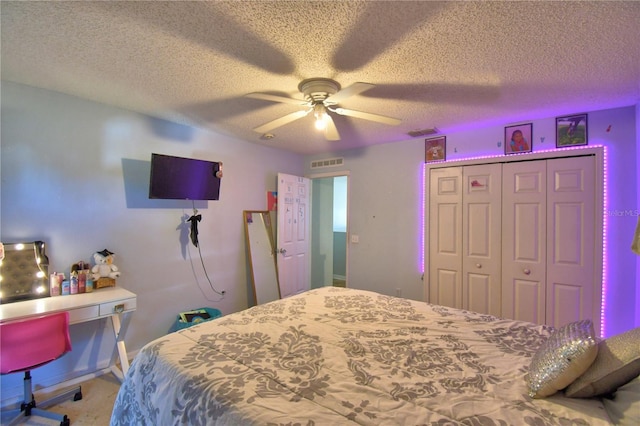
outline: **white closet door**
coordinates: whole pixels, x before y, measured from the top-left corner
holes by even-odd
[[[558,327],[570,322],[582,319],[592,319],[597,325],[599,316],[597,308],[594,317],[594,304],[598,295],[594,295],[595,220],[595,156],[555,159],[547,161],[547,216],[548,220],[547,235],[547,303],[546,324]]]
[[[469,310],[501,317],[501,216],[502,168],[501,164],[484,164],[486,165],[467,166],[463,168],[463,238],[462,283],[463,308]]]
[[[546,234],[546,161],[531,161],[527,162],[504,163],[503,168],[503,205],[502,218],[503,222],[502,233],[503,250],[502,255],[502,317],[528,321],[541,324],[545,324]]]
[[[462,273],[461,269],[462,261],[462,167],[453,167],[452,168],[434,169],[430,170],[429,215],[429,302],[452,307],[462,308]]]

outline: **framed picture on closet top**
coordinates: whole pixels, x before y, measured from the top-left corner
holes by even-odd
[[[444,161],[446,160],[446,136],[441,136],[439,137],[425,139],[425,163]]]
[[[504,146],[505,154],[512,154],[532,152],[532,123],[525,124],[522,124],[505,127]]]
[[[556,147],[559,148],[569,146],[576,146],[587,145],[588,141],[587,114],[578,114],[574,115],[566,116],[556,118]]]

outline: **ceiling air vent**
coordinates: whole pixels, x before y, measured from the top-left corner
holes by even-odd
[[[344,158],[329,158],[331,159],[316,160],[311,162],[311,169],[321,168],[328,167],[335,167],[340,166],[344,164]]]
[[[419,137],[431,135],[438,133],[439,131],[438,129],[434,127],[435,128],[431,128],[419,130],[413,130],[408,132],[408,135],[412,137]]]

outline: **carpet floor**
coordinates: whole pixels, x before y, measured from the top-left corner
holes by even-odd
[[[82,399],[77,401],[69,400],[48,408],[47,410],[67,415],[71,425],[78,426],[108,426],[114,402],[118,391],[120,387],[120,381],[112,374],[105,374],[81,383]],[[51,419],[33,416],[26,418],[19,425],[34,426],[58,426],[60,423]],[[35,393],[36,402],[45,400],[50,396],[55,395],[55,392],[48,394],[40,392]],[[4,417],[2,425],[6,419]]]

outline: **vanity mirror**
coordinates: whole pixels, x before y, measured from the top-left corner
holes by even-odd
[[[245,236],[248,250],[250,267],[256,304],[261,304],[280,299],[280,292],[276,268],[275,249],[270,213],[266,211],[244,211]]]
[[[45,253],[45,243],[40,241],[20,243],[7,243],[3,244],[4,257],[0,261],[0,303],[6,303],[49,296],[48,271],[48,259]]]

